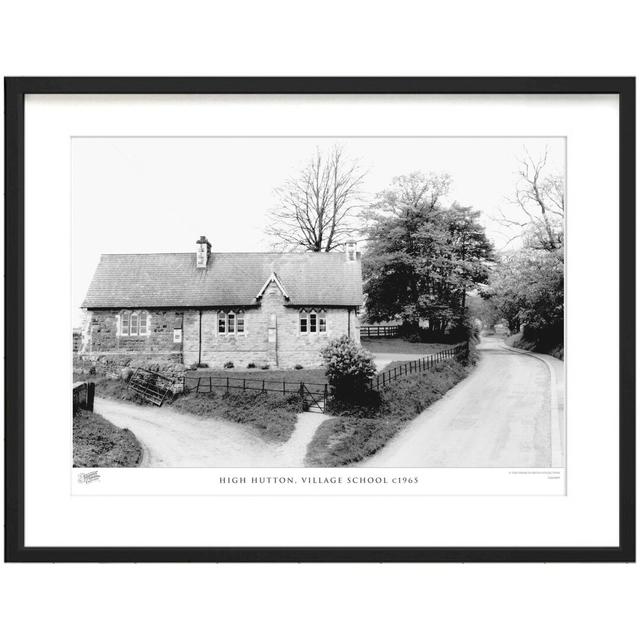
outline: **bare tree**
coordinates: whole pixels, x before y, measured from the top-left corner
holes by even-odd
[[[547,172],[548,153],[547,149],[539,159],[534,160],[526,149],[524,156],[520,161],[515,196],[507,200],[512,204],[518,206],[525,216],[520,219],[509,218],[501,212],[498,222],[512,230],[510,242],[520,237],[529,247],[551,251],[561,248],[564,242],[565,185],[563,176]]]
[[[356,212],[360,205],[360,190],[365,174],[355,161],[345,160],[342,147],[336,146],[324,155],[319,148],[298,176],[291,178],[275,191],[279,201],[277,207],[270,212],[267,233],[273,237],[275,247],[287,250],[303,249],[318,252],[332,251],[347,240],[358,229]]]

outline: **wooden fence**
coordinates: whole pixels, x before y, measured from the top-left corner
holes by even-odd
[[[401,377],[411,374],[430,370],[439,363],[457,357],[468,354],[469,346],[468,342],[465,342],[415,360],[400,363],[390,370],[384,371],[370,380],[370,388],[380,389]]]
[[[370,326],[366,325],[360,327],[360,337],[362,338],[399,337],[399,325],[394,325],[383,326],[381,325],[372,325]]]
[[[227,391],[239,390],[266,393],[276,393],[284,396],[289,395],[299,394],[303,385],[316,394],[328,395],[328,384],[294,381],[261,379],[252,377],[243,378],[239,377],[205,376],[192,377],[184,376],[184,389],[197,392],[210,392],[217,388]]]
[[[73,385],[73,415],[75,416],[80,409],[91,411],[93,412],[95,392],[95,383],[91,382],[78,382]]]
[[[212,376],[184,376],[183,381],[184,390],[202,393],[209,393],[216,389],[222,389],[226,392],[232,391],[266,393],[276,393],[283,396],[299,394],[303,400],[309,404],[322,403],[322,408],[326,405],[329,395],[329,388],[328,384],[306,382],[255,378],[248,377]],[[371,389],[379,389],[404,376],[411,374],[431,370],[437,363],[468,354],[469,344],[465,342],[415,360],[401,363],[389,370],[383,372],[371,379],[370,384]]]

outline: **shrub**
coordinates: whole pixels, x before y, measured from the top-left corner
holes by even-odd
[[[253,369],[256,368],[256,364],[253,362],[251,362],[247,364],[247,368],[249,369]]]
[[[333,390],[333,394],[337,398],[358,397],[366,391],[369,381],[375,374],[376,370],[371,354],[358,345],[349,336],[343,336],[331,341],[326,347],[322,349],[321,354],[326,365],[326,375]]]
[[[303,369],[303,365],[297,364],[294,367],[294,369],[299,370]]]
[[[129,367],[124,367],[121,371],[121,377],[124,382],[128,382],[133,374],[133,370]]]
[[[266,363],[261,366],[262,371],[263,370],[268,370],[270,367],[271,366],[267,363]]]
[[[198,368],[208,368],[208,364],[204,363],[199,363],[195,366]]]
[[[223,368],[227,369],[234,368],[234,364],[232,361],[228,361],[224,363]]]

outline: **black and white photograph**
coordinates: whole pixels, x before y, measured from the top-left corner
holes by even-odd
[[[566,460],[564,339],[566,138],[553,137],[78,137],[71,139],[72,271],[73,467],[93,469],[111,467],[283,468],[564,469]]]

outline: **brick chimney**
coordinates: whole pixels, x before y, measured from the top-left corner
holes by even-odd
[[[196,245],[196,264],[197,268],[206,270],[211,251],[211,245],[205,236],[201,236]]]
[[[357,242],[354,240],[350,240],[344,243],[345,249],[346,261],[348,262],[352,261],[356,261],[358,257],[357,250]]]

